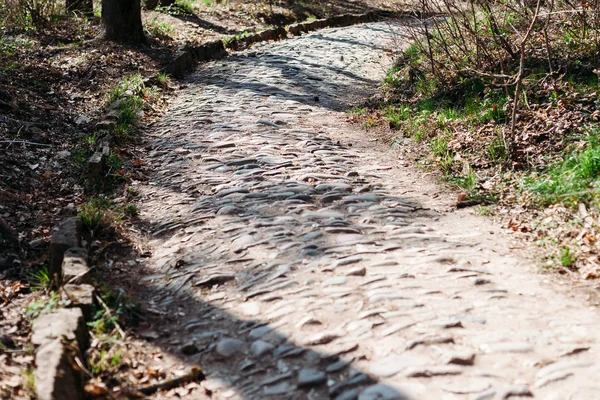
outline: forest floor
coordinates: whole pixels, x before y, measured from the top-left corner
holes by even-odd
[[[363,12],[389,8],[391,3],[382,1],[310,3],[291,7],[269,5],[261,2],[229,2],[225,3],[183,2],[171,8],[143,12],[143,20],[149,43],[143,47],[94,40],[100,32],[100,17],[80,18],[53,17],[51,21],[37,26],[9,24],[10,10],[2,9],[3,23],[0,40],[0,345],[14,350],[0,355],[0,396],[31,395],[29,381],[32,358],[27,346],[31,320],[47,305],[56,306],[47,289],[52,286],[52,277],[47,276],[48,248],[52,228],[66,215],[85,209],[93,211],[103,193],[111,193],[120,205],[112,210],[111,233],[105,235],[107,251],[120,240],[120,233],[135,214],[127,188],[131,180],[144,179],[139,158],[137,131],[163,114],[173,96],[184,86],[161,72],[181,45],[242,36],[248,32],[317,17],[325,17],[339,13]],[[84,173],[88,158],[109,134],[116,140],[108,161],[109,169],[101,188],[92,188],[85,182]],[[121,121],[116,128],[107,128],[105,116],[116,111],[109,108],[111,100],[125,92],[131,92],[136,102],[135,118],[124,118],[122,110],[117,110]]]

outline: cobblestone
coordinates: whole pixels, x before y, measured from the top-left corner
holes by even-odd
[[[166,117],[152,126],[147,163],[156,171],[147,183],[139,184],[141,218],[151,226],[149,268],[155,276],[153,306],[161,312],[159,346],[176,355],[174,339],[216,349],[200,353],[200,363],[208,377],[229,376],[222,385],[212,388],[212,398],[276,399],[482,399],[519,397],[589,399],[599,392],[597,339],[600,323],[595,311],[559,292],[536,273],[530,261],[511,249],[509,241],[494,226],[464,210],[448,212],[440,201],[425,195],[424,183],[388,150],[371,142],[358,128],[345,125],[343,110],[373,92],[393,58],[389,56],[408,42],[403,23],[375,23],[321,31],[278,43],[259,45],[221,61],[207,63],[192,77]],[[246,351],[253,361],[239,364]],[[173,355],[172,363],[183,362]]]

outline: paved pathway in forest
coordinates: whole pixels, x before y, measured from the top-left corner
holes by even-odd
[[[146,262],[151,275],[142,280],[153,289],[150,306],[160,338],[152,343],[161,347],[170,366],[200,364],[208,376],[203,388],[192,392],[188,398],[205,398],[210,390],[213,399],[501,399],[531,396],[542,399],[600,399],[597,338],[600,327],[598,313],[546,284],[531,263],[515,254],[499,229],[465,211],[439,212],[430,187],[400,161],[394,152],[370,140],[360,129],[346,125],[343,111],[353,102],[375,91],[392,59],[391,53],[408,43],[401,24],[374,23],[317,32],[303,37],[263,45],[205,65],[187,80],[187,86],[168,114],[151,128],[147,163],[156,172],[147,183],[139,184],[141,218],[149,223],[151,257]]]

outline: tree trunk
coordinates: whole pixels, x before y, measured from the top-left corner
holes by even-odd
[[[144,34],[142,25],[140,0],[102,0],[102,18],[104,26],[104,38],[108,40],[119,41],[127,41],[141,43],[146,41]]]
[[[93,0],[66,0],[66,9],[69,14],[74,12],[79,14],[88,15],[93,15]]]

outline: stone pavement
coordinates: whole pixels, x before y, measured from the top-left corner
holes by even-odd
[[[542,399],[600,399],[597,337],[600,327],[597,311],[557,291],[536,273],[532,263],[515,252],[499,229],[465,211],[439,212],[444,204],[425,192],[433,190],[400,162],[393,151],[371,141],[367,134],[345,124],[343,112],[351,103],[375,91],[395,51],[408,43],[401,23],[376,23],[322,31],[277,43],[261,45],[223,60],[204,64],[189,80],[167,116],[151,128],[147,163],[155,172],[148,183],[139,184],[141,218],[146,222],[151,258],[144,260],[151,275],[141,279],[154,290],[149,306],[161,334],[152,342],[169,355],[164,358],[174,366],[200,364],[208,376],[205,386],[186,397],[221,399],[501,399],[533,396]]]

